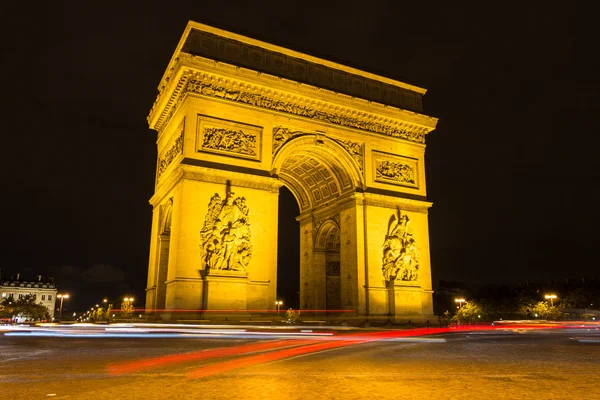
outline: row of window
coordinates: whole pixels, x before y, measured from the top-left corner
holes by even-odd
[[[42,294],[41,296],[41,300],[44,301],[46,300],[46,296],[48,301],[51,301],[53,297],[53,295],[48,295]],[[14,293],[4,293],[3,291],[2,296],[2,298],[14,298]],[[19,294],[18,297],[18,299],[22,299],[27,295],[25,294]],[[32,294],[34,300],[38,299],[36,294]]]

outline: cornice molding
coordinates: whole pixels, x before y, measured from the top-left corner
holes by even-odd
[[[399,208],[404,211],[412,211],[427,214],[429,209],[433,206],[433,203],[424,201],[382,195],[369,193],[356,193],[357,200],[362,201],[362,204],[368,206],[375,206],[393,209]]]
[[[276,178],[263,177],[235,172],[221,170],[217,170],[210,168],[196,166],[180,165],[179,168],[181,171],[182,179],[221,184],[226,184],[229,182],[231,186],[240,187],[278,192],[280,187],[283,186],[283,182]]]

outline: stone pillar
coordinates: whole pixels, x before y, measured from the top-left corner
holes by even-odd
[[[166,284],[165,309],[164,319],[205,319],[218,314],[242,317],[247,310],[273,310],[276,293],[277,265],[277,226],[278,188],[282,185],[272,178],[245,176],[238,173],[210,170],[193,167],[180,167],[182,177],[167,195],[173,198],[170,235],[169,250]],[[241,243],[251,243],[250,249],[245,249],[249,261],[244,271],[238,264],[233,270],[225,263],[209,266],[205,258],[207,233],[214,231],[220,249],[215,258],[224,259],[226,250],[236,253]],[[230,205],[233,217],[222,212],[229,197],[232,202],[244,202]],[[234,240],[227,247],[225,235],[226,230]],[[250,240],[241,240],[248,231]],[[214,221],[221,218],[227,219],[218,224]]]
[[[314,280],[314,229],[311,215],[302,215],[297,218],[300,224],[300,310],[313,310],[317,308],[317,303],[315,289],[313,284]]]
[[[366,312],[365,293],[364,235],[362,220],[362,206],[358,205],[354,197],[340,207],[340,270],[341,304],[343,310],[352,310],[352,313],[345,313],[341,316],[350,318],[358,316],[364,316]]]
[[[427,209],[431,204],[426,202],[373,194],[364,194],[364,210],[366,251],[368,299],[368,314],[370,318],[379,321],[389,316],[390,322],[404,322],[408,321],[421,323],[433,319],[431,280]],[[416,254],[412,260],[418,260],[418,278],[412,279],[398,277],[394,280],[386,281],[383,270],[384,244],[389,236],[396,236],[389,231],[394,229],[395,222],[400,216],[405,216],[409,219],[408,228],[408,238],[412,238],[416,244]],[[403,246],[396,243],[398,254],[393,257],[398,257]]]
[[[146,300],[145,305],[146,313],[150,314],[152,310],[156,309],[157,281],[157,256],[159,221],[159,213],[160,207],[155,205],[153,211],[150,246],[148,271],[148,275],[146,293]]]

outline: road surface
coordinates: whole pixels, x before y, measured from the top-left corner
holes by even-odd
[[[8,399],[213,399],[526,399],[600,399],[600,332],[596,329],[538,331],[514,330],[443,333],[425,336],[390,338],[382,331],[376,332],[376,340],[330,340],[334,337],[297,339],[273,338],[258,339],[213,337],[151,337],[29,337],[0,335],[0,399]],[[356,338],[373,332],[337,332],[337,339],[352,335]]]

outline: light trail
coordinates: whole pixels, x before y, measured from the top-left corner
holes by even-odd
[[[220,357],[234,356],[262,351],[271,350],[288,347],[300,346],[312,342],[308,340],[302,341],[286,341],[272,341],[259,343],[207,350],[196,352],[171,355],[152,358],[108,366],[107,369],[110,375],[120,375],[156,367],[164,366],[176,363],[204,360]]]

